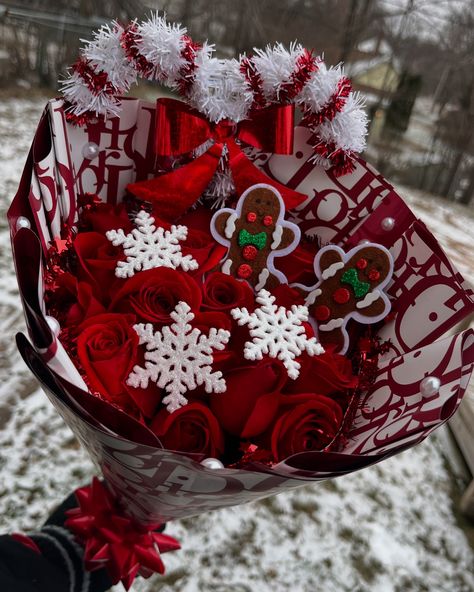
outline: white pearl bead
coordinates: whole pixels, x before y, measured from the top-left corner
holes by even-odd
[[[224,467],[223,463],[219,460],[215,458],[207,458],[202,461],[201,460],[201,465],[209,469],[220,469],[224,468]]]
[[[420,391],[423,396],[430,396],[438,392],[440,388],[441,384],[440,379],[434,376],[426,376],[420,383]]]
[[[59,335],[61,329],[59,323],[56,318],[52,317],[53,316],[46,315],[45,318],[48,324],[48,325],[55,336]]]
[[[16,229],[18,230],[21,228],[31,228],[31,226],[30,222],[27,218],[23,216],[19,216],[16,222]]]
[[[93,142],[89,142],[84,145],[82,149],[82,153],[83,157],[87,159],[92,160],[97,157],[100,151],[100,147],[95,143]]]
[[[391,217],[386,217],[381,221],[381,225],[384,231],[390,231],[394,228],[395,224],[395,219]]]

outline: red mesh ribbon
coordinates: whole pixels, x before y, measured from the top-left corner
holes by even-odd
[[[121,581],[127,591],[138,574],[146,578],[156,572],[163,574],[165,570],[160,554],[179,549],[180,545],[174,538],[141,526],[123,514],[110,492],[98,479],[94,478],[92,485],[78,489],[75,494],[80,507],[67,511],[68,517],[65,524],[85,547],[84,561],[87,571],[94,571],[105,567],[114,584]]]
[[[259,183],[267,183],[274,187],[281,193],[287,209],[294,208],[305,200],[307,196],[290,189],[268,177],[249,160],[242,150],[240,145],[252,146],[267,152],[279,154],[291,154],[293,149],[294,105],[276,105],[255,111],[251,118],[237,124],[226,119],[216,124],[211,123],[200,113],[180,101],[172,99],[157,99],[155,149],[157,154],[163,156],[175,156],[189,153],[208,140],[214,140],[214,144],[202,155],[186,165],[153,179],[128,185],[128,190],[137,197],[159,205],[160,217],[171,219],[176,219],[195,203],[205,190],[217,170],[225,146],[227,147],[229,165],[237,191],[239,195],[252,185]]]

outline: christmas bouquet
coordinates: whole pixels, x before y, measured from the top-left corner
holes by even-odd
[[[20,184],[9,213],[16,270],[30,338],[17,335],[19,350],[49,397],[99,467],[105,480],[78,491],[79,507],[71,513],[69,523],[86,546],[86,564],[91,569],[107,565],[113,579],[129,586],[137,572],[145,576],[164,569],[159,553],[177,548],[177,542],[153,529],[163,522],[261,498],[308,482],[336,477],[371,465],[420,442],[454,413],[466,389],[474,359],[472,331],[442,338],[446,332],[474,310],[473,293],[424,224],[417,219],[390,184],[356,154],[363,149],[367,122],[360,101],[340,67],[328,68],[320,58],[296,44],[285,50],[280,44],[233,61],[214,58],[212,45],[194,43],[183,29],[155,16],[143,22],[103,27],[86,46],[63,86],[64,98],[50,101],[40,121]],[[159,98],[155,104],[124,96],[139,76],[162,83],[185,99]],[[301,123],[294,127],[295,108],[301,112]]]

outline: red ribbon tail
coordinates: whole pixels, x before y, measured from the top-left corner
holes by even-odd
[[[293,209],[307,199],[306,195],[295,191],[281,184],[264,173],[253,164],[239,147],[233,142],[228,142],[229,156],[230,156],[229,163],[231,169],[236,191],[239,196],[247,189],[253,185],[260,183],[265,183],[277,189],[281,195],[285,204],[287,210]]]
[[[127,185],[127,190],[138,198],[153,203],[159,211],[161,218],[170,221],[174,221],[187,211],[201,196],[209,184],[218,166],[222,151],[222,144],[215,144],[201,156],[189,163],[175,170],[152,179]]]

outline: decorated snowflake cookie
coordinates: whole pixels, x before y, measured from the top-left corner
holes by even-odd
[[[117,277],[125,278],[133,276],[135,272],[163,266],[175,269],[180,266],[184,271],[198,269],[198,263],[189,255],[183,256],[179,242],[187,238],[187,227],[182,225],[173,225],[169,231],[154,225],[155,219],[144,211],[140,211],[135,220],[137,228],[133,229],[129,234],[125,234],[123,229],[107,231],[106,236],[114,246],[123,246],[127,261],[118,261],[115,273]]]
[[[203,384],[207,393],[223,393],[226,389],[226,383],[220,371],[213,372],[211,365],[213,361],[212,350],[222,350],[229,340],[231,332],[221,329],[211,328],[208,336],[202,334],[198,328],[192,328],[189,323],[194,317],[188,304],[180,301],[170,315],[174,322],[171,326],[164,326],[161,331],[155,332],[152,324],[135,324],[134,328],[140,339],[140,344],[146,344],[145,367],[135,366],[127,379],[127,384],[133,387],[146,388],[150,380],[169,393],[162,401],[170,413],[187,404],[188,400],[183,394],[194,389]]]
[[[314,337],[308,339],[302,324],[308,320],[308,308],[303,305],[293,305],[290,310],[274,304],[276,298],[263,288],[258,294],[256,300],[260,305],[252,314],[245,308],[236,308],[231,311],[233,318],[241,325],[248,325],[252,340],[245,343],[244,357],[249,360],[260,360],[264,355],[281,360],[286,368],[290,378],[295,379],[299,376],[300,365],[295,358],[301,355],[305,352],[312,356],[322,354],[324,350]]]

